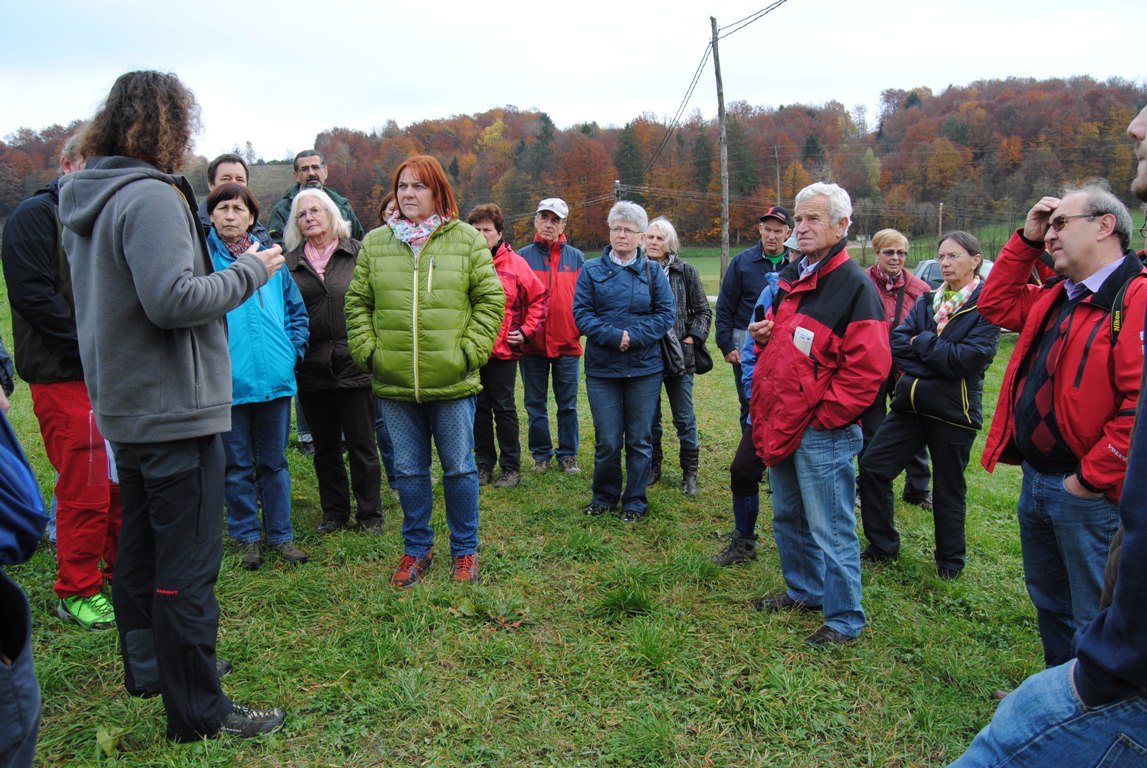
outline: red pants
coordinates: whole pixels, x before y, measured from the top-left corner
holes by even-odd
[[[120,487],[109,480],[108,456],[103,438],[96,426],[85,384],[81,381],[30,385],[35,415],[39,422],[47,456],[59,475],[55,490],[57,505],[57,550],[58,576],[54,589],[60,598],[93,595],[100,590],[104,576],[111,578],[116,556],[121,517]],[[102,574],[100,569],[101,559],[106,563]]]

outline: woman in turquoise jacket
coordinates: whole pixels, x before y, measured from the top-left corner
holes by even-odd
[[[294,369],[305,353],[309,334],[308,317],[299,291],[289,274],[279,271],[241,305],[227,313],[228,342],[232,366],[232,429],[223,437],[226,461],[225,497],[229,535],[239,543],[245,567],[254,570],[262,564],[262,538],[288,562],[305,563],[308,556],[293,543],[290,473],[284,451],[290,427],[290,402],[296,391]],[[207,239],[216,271],[224,270],[240,255],[249,250],[263,250],[251,233],[259,214],[258,202],[244,185],[231,183],[218,186],[207,198],[207,211],[213,225]],[[259,498],[263,505],[263,523],[258,523]]]
[[[390,583],[402,589],[416,584],[431,565],[434,533],[429,524],[433,499],[430,473],[430,444],[433,437],[443,471],[443,490],[455,581],[470,582],[477,577],[478,478],[473,456],[475,396],[481,389],[479,371],[489,357],[502,323],[505,297],[484,237],[460,219],[458,207],[441,165],[431,156],[415,156],[405,161],[396,172],[393,189],[400,207],[384,225],[366,235],[346,300],[346,321],[351,355],[360,367],[370,372],[393,445],[397,488],[403,512],[404,553]]]

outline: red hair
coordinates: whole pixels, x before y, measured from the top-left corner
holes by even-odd
[[[409,158],[402,163],[395,172],[392,190],[397,199],[399,178],[405,170],[410,169],[431,191],[434,197],[436,213],[444,218],[459,219],[460,214],[456,200],[443,168],[437,159],[428,155],[418,155]]]

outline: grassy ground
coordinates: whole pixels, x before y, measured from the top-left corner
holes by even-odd
[[[33,607],[35,658],[45,700],[38,764],[151,766],[580,765],[935,766],[954,759],[993,713],[992,689],[1012,687],[1042,665],[1033,611],[1024,591],[1014,513],[1020,478],[1008,467],[990,477],[974,462],[969,474],[969,564],[962,578],[947,583],[934,575],[930,516],[915,507],[897,506],[904,544],[900,561],[864,569],[864,601],[870,623],[860,642],[844,648],[814,651],[801,642],[820,622],[814,615],[762,615],[751,609],[753,598],[784,587],[763,503],[760,561],[724,570],[709,561],[731,526],[727,470],[738,436],[729,369],[722,365],[695,383],[703,452],[699,498],[682,498],[675,461],[668,462],[665,482],[652,488],[649,520],[629,527],[610,517],[586,518],[576,510],[589,500],[592,431],[583,392],[581,476],[526,474],[520,488],[481,490],[481,584],[468,588],[451,585],[446,562],[436,563],[424,585],[398,593],[386,583],[401,552],[400,515],[394,496],[386,495],[385,536],[372,538],[354,531],[319,537],[317,491],[310,461],[291,451],[297,540],[312,561],[294,569],[272,556],[256,573],[242,570],[237,553],[227,548],[217,591],[222,611],[219,652],[236,666],[223,688],[242,703],[282,705],[290,715],[283,733],[257,741],[224,740],[175,747],[164,740],[162,704],[126,697],[114,633],[85,633],[53,617],[54,562],[46,549],[9,573],[29,591]],[[50,495],[51,470],[43,456],[26,386],[20,385],[13,402],[12,417]],[[984,401],[993,404],[1010,343],[1005,340]],[[433,524],[446,535],[440,495]],[[10,341],[8,317],[2,317],[0,333]],[[668,440],[665,454],[676,457],[675,439]]]

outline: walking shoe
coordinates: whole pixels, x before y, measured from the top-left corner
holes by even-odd
[[[321,534],[328,534],[335,533],[343,527],[344,523],[339,521],[328,519],[323,519],[316,531]]]
[[[486,486],[490,484],[492,479],[492,472],[490,468],[485,466],[477,466],[477,477],[479,486]]]
[[[758,536],[742,536],[738,531],[734,530],[729,544],[714,557],[714,561],[719,565],[724,567],[739,563],[757,559],[756,545],[758,540]]]
[[[492,487],[501,488],[517,487],[521,481],[521,474],[517,471],[503,471],[498,479],[492,483]]]
[[[619,517],[622,523],[635,523],[645,518],[646,514],[645,511],[634,510],[622,510]]]
[[[756,601],[755,606],[756,610],[764,612],[779,612],[788,610],[806,612],[818,612],[822,610],[822,606],[813,606],[793,598],[786,592],[765,596]]]
[[[583,514],[591,516],[599,516],[610,510],[610,508],[596,503],[591,502],[591,503],[585,506],[581,510]]]
[[[460,556],[453,556],[452,577],[453,581],[472,583],[476,581],[478,577],[478,564],[476,554],[469,554]]]
[[[879,549],[872,545],[870,545],[861,552],[860,557],[861,561],[877,563],[891,561],[897,559],[899,553],[889,553]]]
[[[906,495],[902,496],[902,500],[907,503],[918,506],[928,512],[933,512],[933,499],[931,494],[927,493],[922,497],[909,497]]]
[[[301,564],[308,562],[308,555],[294,544],[293,541],[287,541],[274,546],[274,548],[286,562]]]
[[[857,638],[846,635],[824,624],[804,640],[806,644],[813,647],[827,647],[837,645],[845,645],[854,642]]]
[[[566,474],[580,474],[581,471],[574,456],[561,457],[559,464],[562,472]]]
[[[417,557],[404,554],[391,578],[391,586],[402,589],[409,588],[422,580],[424,574],[431,566],[433,557],[432,552],[428,552],[424,557]]]
[[[360,527],[364,533],[372,535],[381,535],[383,532],[383,522],[380,516],[377,518],[373,518],[365,522],[360,523]]]
[[[258,710],[233,702],[233,709],[224,719],[220,727],[219,733],[248,738],[274,733],[280,730],[285,723],[286,715],[282,709],[274,708],[267,710]]]
[[[83,597],[76,596],[60,599],[57,605],[56,612],[61,619],[74,621],[86,630],[100,631],[112,629],[115,625],[115,616],[113,606],[102,593],[97,593],[91,596]]]
[[[536,459],[532,467],[532,471],[536,473],[542,473],[547,471],[550,469],[551,463],[550,459]]]
[[[245,568],[249,570],[256,570],[260,567],[262,562],[261,543],[258,541],[250,542],[238,542],[238,546],[239,552],[242,558],[242,563]]]

